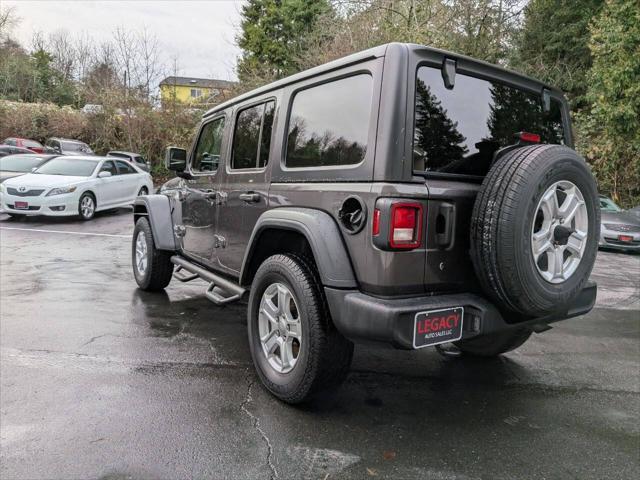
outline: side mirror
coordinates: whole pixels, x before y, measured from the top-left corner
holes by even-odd
[[[112,176],[111,172],[107,171],[102,171],[98,173],[98,178],[107,178]]]
[[[181,148],[175,147],[167,147],[165,154],[165,167],[169,170],[177,172],[181,172],[185,171],[187,164],[187,154],[186,150]]]

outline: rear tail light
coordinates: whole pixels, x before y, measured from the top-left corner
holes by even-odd
[[[389,234],[389,244],[392,249],[413,249],[419,247],[421,242],[422,218],[422,206],[418,203],[407,203],[399,202],[391,205],[391,214]],[[375,216],[374,218],[374,228],[375,226]]]

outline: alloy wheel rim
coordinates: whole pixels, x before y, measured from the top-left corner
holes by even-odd
[[[140,231],[136,237],[135,252],[135,263],[138,271],[142,276],[146,272],[148,260],[147,249],[146,236],[144,232]]]
[[[300,355],[302,344],[302,326],[299,307],[290,289],[282,283],[273,283],[267,287],[262,296],[258,314],[258,329],[262,350],[270,366],[277,372],[283,374],[290,372],[295,366]]]
[[[577,186],[569,181],[564,180],[556,182],[549,187],[542,196],[538,204],[533,222],[531,234],[531,250],[536,268],[543,279],[552,284],[559,284],[568,280],[576,271],[580,264],[586,248],[588,232],[588,214],[583,194]]]
[[[81,212],[83,216],[83,217],[88,218],[93,214],[94,210],[94,203],[92,198],[88,196],[86,196],[82,199],[81,206]]]

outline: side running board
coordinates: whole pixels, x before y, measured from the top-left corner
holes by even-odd
[[[201,278],[211,283],[205,293],[207,298],[217,305],[224,305],[241,299],[246,290],[233,282],[211,272],[179,256],[175,255],[171,257],[171,262],[178,267],[173,276],[181,282],[187,282],[197,278]],[[183,271],[189,272],[187,275]]]

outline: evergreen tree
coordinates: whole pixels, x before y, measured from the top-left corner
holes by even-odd
[[[255,77],[262,77],[267,79],[284,77],[299,70],[297,59],[299,54],[304,51],[307,37],[311,32],[318,17],[332,8],[327,0],[249,0],[242,9],[241,33],[237,39],[238,44],[243,51],[237,67],[240,80],[249,81]]]
[[[587,89],[586,73],[592,64],[589,42],[590,37],[589,24],[602,8],[604,0],[532,0],[525,9],[523,27],[516,40],[516,48],[512,56],[512,66],[518,70],[556,86],[566,92],[573,108],[578,109],[586,105],[584,97]]]
[[[634,0],[607,0],[605,7],[593,24],[590,47],[593,58],[593,66],[587,77],[589,84],[586,96],[592,107],[581,116],[583,150],[590,159],[599,181],[601,191],[609,193],[618,201],[628,206],[636,205],[640,200],[640,4]]]

